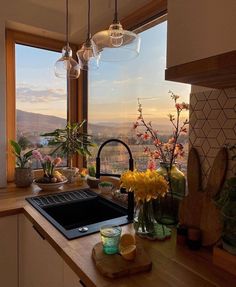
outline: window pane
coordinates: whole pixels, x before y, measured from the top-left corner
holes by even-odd
[[[89,73],[88,124],[89,122],[89,131],[94,137],[94,141],[100,146],[101,143],[110,138],[118,138],[128,143],[131,148],[136,164],[136,168],[144,171],[147,167],[147,157],[144,153],[144,145],[139,145],[137,139],[136,132],[133,128],[133,124],[136,120],[138,115],[138,97],[142,103],[144,116],[147,121],[152,121],[154,127],[158,129],[160,138],[165,141],[171,136],[173,128],[167,115],[175,112],[175,108],[174,103],[169,94],[169,90],[181,96],[180,101],[188,102],[190,91],[190,85],[164,81],[164,75],[166,64],[167,23],[164,22],[141,33],[141,51],[139,56],[135,59],[129,62],[109,63],[102,62],[98,71]],[[101,164],[101,170],[111,173],[116,172],[121,172],[128,167],[128,156],[124,149],[120,147],[109,146],[102,151]],[[88,159],[88,165],[94,164],[97,151],[94,149],[92,157]],[[187,136],[181,136],[181,141],[188,149]],[[186,154],[182,165],[185,170],[187,154]],[[182,118],[188,118],[188,113],[184,112]],[[147,142],[147,146],[152,147],[152,143]]]
[[[39,147],[43,154],[49,154],[51,150],[47,145],[47,140],[39,135],[46,132],[50,132],[57,128],[61,128],[65,126],[67,121],[67,104],[66,81],[65,79],[56,78],[54,74],[54,64],[60,56],[60,53],[52,51],[17,44],[15,45],[16,55],[16,113],[17,111],[16,128],[17,140],[21,142],[25,149],[30,149],[34,147]],[[33,164],[33,168],[37,168],[40,167],[39,163],[34,161]],[[65,159],[63,164],[66,164]]]

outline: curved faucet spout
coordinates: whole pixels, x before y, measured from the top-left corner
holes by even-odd
[[[117,139],[110,139],[106,141],[105,141],[100,147],[97,154],[96,161],[96,178],[100,178],[101,175],[110,176],[120,177],[120,175],[118,174],[110,174],[105,173],[101,174],[100,167],[100,155],[102,150],[104,146],[111,142],[116,142],[122,144],[127,150],[129,154],[129,170],[132,170],[133,172],[134,166],[134,162],[131,151],[129,147],[126,143],[121,140]]]
[[[111,176],[120,177],[120,174],[111,174],[105,173],[101,174],[100,169],[100,155],[102,150],[105,145],[111,142],[116,142],[122,144],[127,150],[129,154],[129,170],[133,171],[134,167],[134,162],[131,151],[127,144],[124,142],[118,139],[110,139],[106,141],[100,146],[96,159],[96,178],[100,178],[101,175],[106,176]],[[134,216],[134,196],[133,192],[128,192],[128,218],[131,222],[133,220]]]

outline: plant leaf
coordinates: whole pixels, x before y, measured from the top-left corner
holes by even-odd
[[[20,145],[16,142],[14,140],[10,140],[10,143],[16,155],[16,156],[20,156],[21,152],[21,150],[22,150]]]

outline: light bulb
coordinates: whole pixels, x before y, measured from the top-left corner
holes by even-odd
[[[90,47],[86,47],[83,53],[83,57],[85,61],[89,61],[90,59],[90,58],[94,57],[93,52],[93,51]]]
[[[110,38],[110,42],[112,46],[116,47],[120,47],[123,43],[123,36],[124,32],[121,24],[119,23],[114,23],[116,24],[111,24],[109,28]]]
[[[111,37],[110,35],[110,39],[111,45],[118,48],[119,47],[123,44],[123,36],[119,38]]]
[[[69,60],[68,59],[63,61],[63,66],[65,70],[70,70],[72,66],[71,65]]]

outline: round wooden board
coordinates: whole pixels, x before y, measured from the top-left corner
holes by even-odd
[[[112,278],[116,278],[137,273],[144,271],[149,271],[152,267],[152,263],[149,257],[143,248],[139,243],[137,246],[137,255],[133,261],[128,261],[122,258],[122,256],[118,254],[110,255],[105,254],[103,251],[102,243],[100,242],[93,247],[92,253],[92,257],[98,270],[99,270],[101,274],[107,277]]]

